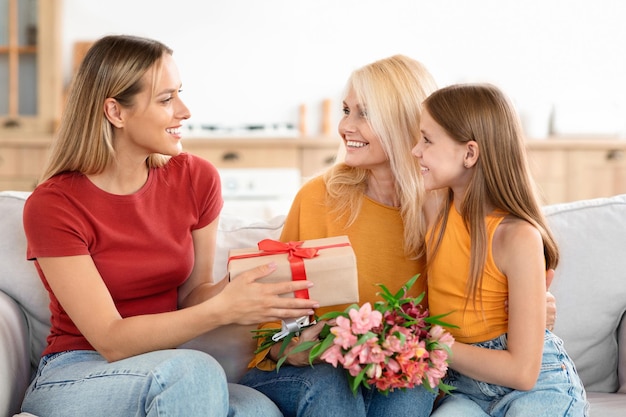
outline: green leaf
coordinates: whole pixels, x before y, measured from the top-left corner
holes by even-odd
[[[288,354],[283,354],[286,348],[291,340],[295,335],[294,333],[290,333],[289,335],[284,338],[278,356],[279,358],[277,362],[277,371],[278,371],[289,355],[293,354],[310,349],[313,345],[317,343],[316,341],[303,342],[299,344],[291,350]]]
[[[314,346],[311,350],[309,354],[309,362],[311,363],[325,352],[329,348],[333,345],[335,337],[332,333],[330,335]]]
[[[368,364],[368,365],[364,367],[360,373],[355,377],[355,382],[356,382],[364,387],[368,389],[372,389],[367,381],[366,376],[367,372],[373,367],[376,365],[374,364]]]
[[[279,357],[283,356],[284,352],[286,348],[289,344],[295,335],[294,333],[290,333],[282,340],[281,347],[278,354]]]
[[[397,300],[402,300],[405,295],[409,293],[410,288],[414,285],[417,279],[419,278],[420,274],[416,274],[405,283],[397,293],[396,293],[394,298]]]
[[[456,389],[454,386],[449,385],[442,382],[440,382],[438,386],[439,390],[444,392],[446,394],[453,394],[452,391]]]
[[[352,378],[350,385],[352,391],[355,396],[357,392],[359,387],[362,383],[367,387],[369,388],[369,386],[364,380],[367,367],[361,371],[357,376]]]
[[[362,345],[370,339],[377,337],[378,336],[374,333],[370,331],[360,336],[354,346]]]
[[[377,285],[381,288],[382,292],[379,292],[378,295],[390,304],[392,304],[395,302],[396,298],[387,288],[387,287],[382,284]]]
[[[421,304],[425,296],[425,292],[423,292],[416,297],[410,300],[412,301],[416,304]]]
[[[424,319],[426,323],[439,325],[443,327],[454,328],[459,328],[459,326],[454,325],[441,320],[441,318],[445,317],[451,314],[453,312],[449,312],[447,313],[442,314],[435,316],[429,316]]]
[[[347,310],[343,312],[335,311],[329,312],[324,314],[318,318],[318,321],[321,321],[334,319],[340,316],[347,317],[349,316],[347,312],[348,311],[352,308],[354,308],[358,309],[358,308],[355,303],[354,305],[350,306]]]
[[[276,367],[276,371],[278,372],[280,368],[287,358],[286,354],[285,356],[280,357],[277,362]]]
[[[320,343],[317,341],[308,341],[304,342],[301,342],[289,352],[289,355],[309,350],[318,343]]]
[[[319,337],[320,340],[325,339],[331,336],[332,335],[334,339],[334,335],[330,332],[330,330],[332,326],[331,326],[326,323],[320,332]]]

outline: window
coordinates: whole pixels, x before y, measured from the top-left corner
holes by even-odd
[[[51,133],[58,122],[61,107],[62,79],[60,60],[60,24],[61,0],[0,0],[0,134],[3,138],[15,135]]]

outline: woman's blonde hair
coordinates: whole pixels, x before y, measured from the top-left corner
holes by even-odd
[[[442,127],[450,137],[462,144],[472,140],[478,144],[479,154],[468,188],[459,209],[471,236],[470,272],[467,291],[476,300],[481,284],[488,248],[485,219],[491,206],[504,211],[528,222],[539,230],[543,239],[546,268],[556,269],[559,259],[559,250],[541,209],[535,186],[529,170],[523,136],[518,116],[509,99],[495,86],[488,84],[461,84],[440,89],[424,101],[424,108],[438,125]],[[439,231],[432,234],[432,255],[437,249],[446,226],[446,215],[451,207],[452,195],[449,191],[446,203],[437,220]]]
[[[113,143],[113,128],[104,113],[104,101],[108,98],[114,98],[123,106],[129,107],[133,105],[135,96],[144,89],[151,87],[142,82],[142,78],[148,70],[160,63],[164,54],[173,54],[172,50],[160,42],[146,38],[124,35],[114,35],[101,38],[89,49],[72,81],[65,108],[48,163],[40,180],[42,182],[62,172],[75,171],[90,175],[101,173],[115,158]],[[163,155],[154,154],[149,156],[146,162],[149,167],[157,167],[165,164],[169,158]]]
[[[410,151],[420,138],[420,128],[421,103],[436,87],[433,77],[421,63],[402,55],[396,55],[372,63],[354,71],[347,82],[346,95],[351,89],[355,93],[359,102],[367,108],[368,120],[373,132],[379,137],[382,147],[388,158],[395,181],[395,189],[399,198],[404,228],[405,252],[412,257],[421,256],[424,240],[425,224],[422,212],[424,189],[418,164]],[[353,223],[358,216],[370,172],[368,170],[339,163],[326,172],[324,176],[331,204],[339,214],[346,218],[347,226]]]

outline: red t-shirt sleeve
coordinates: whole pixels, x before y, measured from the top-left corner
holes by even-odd
[[[53,189],[44,187],[36,190],[30,195],[25,204],[23,216],[23,224],[28,244],[27,253],[27,259],[32,260],[37,256],[41,257],[50,256],[69,256],[89,254],[86,237],[83,233],[84,228],[80,227],[81,218],[71,205],[67,204],[63,195]],[[37,255],[33,255],[34,250]]]
[[[201,228],[209,224],[219,216],[224,203],[221,191],[221,180],[217,168],[208,161],[194,155],[188,154],[190,181],[192,185],[194,194],[197,199],[197,206],[200,210],[198,223],[195,229]]]

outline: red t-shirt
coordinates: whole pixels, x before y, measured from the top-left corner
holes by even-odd
[[[164,167],[152,169],[144,186],[132,195],[113,195],[100,189],[81,173],[73,172],[60,174],[39,185],[27,200],[24,209],[24,226],[27,239],[27,258],[90,255],[110,292],[121,317],[172,311],[177,309],[177,289],[190,275],[194,262],[192,231],[206,226],[217,218],[223,205],[219,175],[215,167],[207,161],[189,154],[184,153],[172,158]],[[68,316],[51,290],[43,273],[35,260],[38,273],[50,295],[51,329],[43,355],[69,350],[93,349]]]

